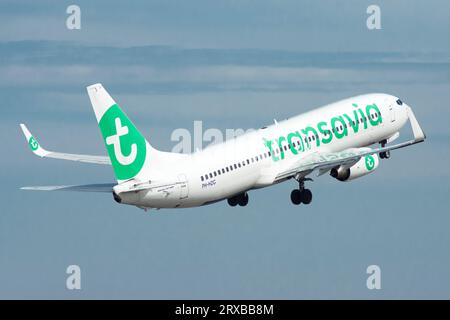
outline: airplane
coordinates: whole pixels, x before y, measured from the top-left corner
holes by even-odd
[[[48,151],[42,147],[24,124],[20,125],[30,149],[40,158],[50,158],[112,166],[117,182],[83,185],[45,186],[23,187],[23,190],[103,192],[112,193],[115,202],[135,206],[142,209],[183,208],[207,205],[226,200],[230,206],[246,206],[249,201],[249,191],[270,186],[289,180],[295,180],[298,186],[290,193],[291,202],[295,205],[312,203],[312,192],[304,186],[311,181],[313,175],[321,176],[327,173],[339,181],[346,182],[368,175],[377,169],[381,159],[389,159],[391,151],[423,142],[426,137],[411,108],[399,98],[391,95],[379,93],[361,95],[339,101],[290,118],[242,135],[218,144],[214,144],[190,154],[173,153],[156,150],[140,132],[100,83],[86,87],[109,157]],[[401,143],[392,144],[399,136],[399,131],[409,120],[414,138]]]

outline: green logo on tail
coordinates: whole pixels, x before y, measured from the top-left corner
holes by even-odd
[[[99,126],[103,136],[108,153],[118,180],[126,180],[135,177],[141,169],[145,161],[146,155],[146,145],[145,138],[139,132],[133,124],[117,105],[112,105],[107,111],[100,120]]]
[[[365,165],[367,170],[370,171],[374,168],[375,164],[375,161],[373,156],[371,155],[367,155],[365,158]]]
[[[32,151],[36,151],[39,147],[39,143],[37,141],[34,137],[30,137],[29,141],[28,142],[29,146]]]

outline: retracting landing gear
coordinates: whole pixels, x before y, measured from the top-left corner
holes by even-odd
[[[241,206],[245,206],[248,204],[249,198],[249,197],[247,192],[243,192],[245,193],[242,193],[227,199],[227,201],[230,206],[234,207],[237,205]]]
[[[304,184],[305,181],[312,181],[312,179],[306,178],[299,178],[301,179],[297,179],[299,183],[299,189],[294,189],[291,193],[291,200],[293,204],[298,205],[301,203],[306,204],[310,204],[312,200],[312,193],[309,189],[305,189]]]
[[[389,159],[390,157],[390,151],[388,150],[389,151],[381,152],[379,154],[380,158],[383,159]],[[388,141],[384,140],[380,142],[382,148],[384,148],[386,145],[387,142]]]

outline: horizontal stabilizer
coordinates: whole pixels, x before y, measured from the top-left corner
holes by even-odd
[[[101,192],[108,193],[113,191],[113,187],[117,184],[115,183],[104,183],[102,184],[98,184],[76,185],[71,185],[49,186],[36,186],[22,187],[21,190],[42,191],[64,191],[87,192]]]
[[[50,158],[88,163],[101,164],[110,165],[111,163],[109,157],[103,156],[90,155],[76,154],[56,152],[46,150],[42,147],[24,124],[19,124],[24,134],[27,141],[29,147],[33,153],[40,157],[45,158]]]

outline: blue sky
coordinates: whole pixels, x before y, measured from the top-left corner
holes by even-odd
[[[382,15],[382,30],[370,31],[366,28],[366,9],[370,1],[133,1],[126,4],[113,4],[109,1],[78,1],[82,14],[82,30],[65,29],[66,7],[71,3],[3,1],[0,5],[0,92],[3,110],[0,129],[3,145],[0,195],[3,203],[0,218],[0,298],[375,298],[450,298],[449,215],[449,149],[450,51],[448,39],[450,4],[446,1],[378,1]],[[340,183],[324,175],[310,185],[315,195],[310,207],[294,207],[288,198],[294,182],[252,192],[247,208],[229,208],[225,202],[203,208],[145,213],[139,209],[115,204],[110,195],[63,193],[32,193],[18,190],[21,185],[70,184],[113,181],[112,168],[38,159],[30,154],[17,123],[25,122],[46,148],[70,152],[106,154],[84,87],[101,81],[156,147],[169,151],[175,143],[169,137],[176,128],[192,129],[194,120],[202,120],[204,128],[255,128],[346,97],[369,92],[395,93],[412,106],[428,137],[426,143],[393,153],[392,159],[382,162],[376,174],[348,183]],[[65,267],[77,263],[82,269],[82,290],[76,292],[65,289]],[[375,263],[382,269],[382,291],[369,291],[366,287],[366,268]],[[401,136],[405,140],[410,132],[406,127]]]

